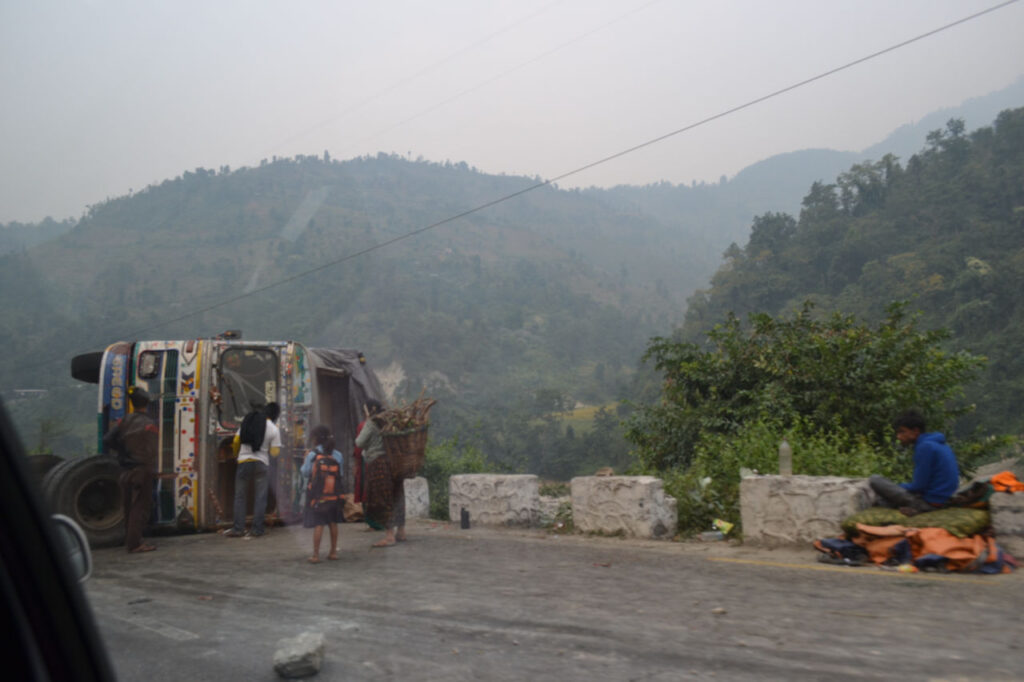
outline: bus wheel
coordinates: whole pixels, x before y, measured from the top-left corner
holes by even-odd
[[[78,523],[93,547],[112,546],[124,541],[124,520],[119,479],[122,469],[113,458],[105,455],[69,460],[52,469],[44,481],[44,494],[49,503],[52,512],[66,515]]]

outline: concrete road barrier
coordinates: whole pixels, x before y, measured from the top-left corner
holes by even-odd
[[[449,519],[459,523],[462,509],[469,511],[471,524],[515,526],[533,526],[538,524],[540,516],[539,481],[536,475],[463,474],[450,477],[449,488]]]
[[[430,507],[429,496],[429,488],[427,479],[423,477],[414,477],[416,478],[406,479],[404,483],[404,488],[406,503],[406,518],[429,518]]]
[[[675,499],[665,494],[661,479],[649,476],[589,476],[573,478],[571,482],[571,494],[574,526],[578,531],[611,534],[623,534],[640,538],[671,539],[677,532],[677,507]]]
[[[840,523],[846,517],[871,506],[875,498],[866,479],[796,475],[792,476],[749,476],[741,481],[739,489],[744,542],[769,546],[809,543],[821,538],[841,535]]]
[[[1009,494],[1000,492],[992,493],[989,501],[992,524],[997,543],[1001,548],[1017,558],[1024,557],[1024,493]]]

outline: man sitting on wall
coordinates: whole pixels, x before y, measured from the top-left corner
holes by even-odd
[[[236,469],[232,528],[223,534],[228,537],[258,537],[265,534],[264,521],[268,497],[268,478],[269,456],[279,456],[281,445],[280,431],[275,424],[281,410],[277,403],[271,402],[261,410],[255,410],[247,415],[235,437],[238,448],[238,464]],[[245,528],[248,481],[252,479],[254,484],[253,518],[252,527],[246,535]]]
[[[894,422],[897,440],[905,447],[913,446],[914,472],[912,482],[897,484],[886,478],[878,475],[870,476],[869,483],[879,499],[879,505],[896,508],[908,516],[927,511],[931,511],[944,506],[955,492],[959,484],[959,467],[952,449],[947,445],[944,435],[938,432],[925,433],[926,425],[923,416],[913,410],[900,415]]]

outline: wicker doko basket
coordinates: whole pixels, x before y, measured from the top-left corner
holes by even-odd
[[[415,477],[424,464],[429,422],[411,429],[389,432],[382,432],[384,448],[394,477],[406,479]]]

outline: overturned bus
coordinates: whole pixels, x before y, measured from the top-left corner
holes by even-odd
[[[124,525],[116,459],[103,449],[102,436],[130,410],[126,388],[140,385],[155,398],[148,409],[159,428],[159,453],[152,525],[166,530],[210,530],[232,523],[236,463],[229,444],[246,413],[271,401],[280,403],[281,455],[270,462],[267,521],[293,522],[301,516],[301,479],[298,471],[306,452],[308,431],[316,424],[329,425],[346,460],[344,470],[351,490],[353,471],[351,457],[356,430],[366,399],[382,399],[381,385],[360,351],[342,349],[306,347],[294,341],[247,341],[234,331],[214,338],[177,341],[116,342],[103,351],[73,357],[70,370],[74,378],[98,385],[97,456],[62,461],[43,477],[43,492],[53,510],[77,520],[95,547],[123,541]]]

